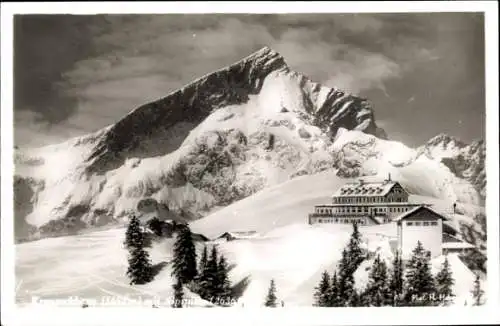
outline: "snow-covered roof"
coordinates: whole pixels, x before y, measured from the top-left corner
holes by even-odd
[[[475,248],[475,246],[466,242],[446,242],[442,243],[442,248],[445,249],[466,249]]]
[[[235,238],[250,238],[258,236],[258,233],[255,231],[229,231],[231,232],[226,232],[222,234],[219,238],[223,237],[224,236],[229,235]]]
[[[365,197],[376,196],[385,196],[396,184],[400,184],[398,182],[389,180],[385,180],[382,182],[365,182],[360,179],[358,182],[348,183],[344,185],[335,192],[334,197],[361,196]]]
[[[424,209],[429,211],[445,221],[446,221],[449,219],[443,215],[439,213],[427,206],[423,204],[421,205],[416,207],[394,218],[393,221],[398,222],[409,217],[419,210]]]

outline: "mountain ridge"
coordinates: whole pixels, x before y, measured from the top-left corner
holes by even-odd
[[[228,66],[205,75],[177,90],[158,100],[150,102],[135,109],[109,128],[88,159],[87,172],[102,173],[116,167],[123,163],[127,150],[134,150],[138,145],[142,136],[150,137],[161,132],[178,123],[186,123],[198,124],[216,109],[225,106],[246,103],[251,95],[258,94],[263,86],[264,79],[274,72],[280,71],[298,78],[301,87],[311,84],[311,93],[319,93],[322,87],[319,83],[314,83],[304,76],[290,70],[283,57],[277,52],[268,47],[264,48]],[[364,99],[350,95],[336,89],[332,88],[324,95],[324,102],[320,105],[316,104],[317,109],[316,113],[318,117],[316,123],[322,127],[328,129],[332,123],[331,119],[336,118],[338,124],[345,125],[349,129],[359,127],[361,124],[354,111],[367,111],[363,114],[368,116],[363,121],[370,120],[365,126],[360,127],[364,131],[386,138],[386,133],[375,124],[370,104]],[[331,107],[345,103],[351,107],[358,108],[343,116],[335,117]],[[316,103],[311,103],[311,97],[304,96],[306,110],[313,110]],[[333,128],[330,132],[334,134],[337,130]],[[341,103],[333,103],[341,99]]]
[[[401,176],[415,180],[415,174],[431,174],[438,170],[441,176],[426,186],[413,186],[414,191],[453,200],[477,202],[473,189],[436,158],[416,155],[415,151],[398,142],[389,141],[384,130],[377,126],[373,109],[369,101],[334,88],[325,87],[290,69],[281,55],[266,47],[229,66],[205,75],[160,99],[136,108],[119,121],[96,132],[61,143],[28,151],[17,148],[15,155],[17,181],[14,187],[17,202],[15,216],[18,227],[31,235],[42,236],[120,222],[125,217],[136,212],[146,201],[169,216],[175,215],[188,220],[201,218],[217,207],[225,206],[267,188],[299,176],[333,169],[341,177],[354,177],[379,171],[401,170]]]

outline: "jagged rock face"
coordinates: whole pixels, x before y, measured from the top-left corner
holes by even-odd
[[[310,81],[305,77],[289,70],[282,56],[267,47],[226,68],[207,75],[157,101],[146,104],[136,109],[112,126],[93,151],[88,159],[87,172],[92,173],[104,173],[121,165],[127,157],[133,157],[134,151],[145,141],[160,137],[172,127],[179,123],[199,124],[211,113],[222,107],[244,103],[248,101],[250,95],[259,94],[265,79],[273,72],[281,71],[295,77],[303,94],[302,99],[305,111],[313,115],[313,123],[334,136],[339,127],[359,130],[385,138],[386,132],[376,126],[370,104],[365,100],[335,89],[328,89]],[[163,150],[158,149],[156,155],[164,155],[173,149],[168,147]],[[287,94],[278,94],[279,97]]]
[[[433,159],[440,160],[445,165],[458,177],[471,182],[484,199],[486,194],[486,177],[485,164],[486,148],[483,140],[475,141],[468,145],[461,141],[453,137],[443,134],[433,138],[419,149],[419,155],[425,155]]]
[[[442,158],[441,162],[447,166],[454,173],[459,177],[469,181],[470,183],[474,185],[484,199],[486,196],[486,178],[485,163],[486,149],[483,140],[474,142],[468,146],[464,147],[456,156]]]

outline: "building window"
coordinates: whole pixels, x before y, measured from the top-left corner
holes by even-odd
[[[358,207],[358,212],[362,212],[362,207]]]
[[[423,222],[422,225],[425,226],[429,226],[429,222]]]
[[[435,221],[434,221],[432,222],[431,223],[432,226],[436,226],[439,224]]]
[[[335,219],[335,223],[338,223],[339,219],[337,219],[339,218]]]
[[[407,226],[412,226],[413,224],[413,222],[407,222],[407,224],[406,222]]]
[[[364,208],[364,212],[368,212],[368,207],[365,206]]]
[[[415,222],[415,226],[420,226],[421,224],[421,222]]]

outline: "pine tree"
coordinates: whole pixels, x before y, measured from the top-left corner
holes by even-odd
[[[393,265],[392,272],[390,278],[389,285],[391,293],[392,303],[395,307],[398,303],[398,299],[402,295],[404,282],[403,279],[403,263],[399,251],[397,251],[392,264]]]
[[[337,276],[337,272],[335,271],[332,277],[330,285],[329,302],[328,306],[331,307],[338,307],[342,306],[342,301],[340,297],[339,296],[339,285]]]
[[[436,293],[434,280],[430,268],[430,252],[425,250],[424,249],[420,241],[418,241],[416,248],[412,251],[412,256],[407,266],[405,291],[404,298],[405,303],[411,305],[422,305],[427,306],[432,305],[435,303],[433,299]]]
[[[339,306],[347,306],[349,303],[349,298],[351,298],[354,291],[354,278],[353,274],[351,261],[346,248],[342,252],[342,257],[338,267],[339,271],[338,278],[338,290]]]
[[[451,299],[454,295],[452,290],[453,284],[454,286],[454,281],[450,267],[447,257],[446,257],[442,265],[441,269],[436,276],[436,293],[440,301],[445,304],[448,304]]]
[[[201,298],[206,298],[207,296],[206,292],[207,284],[207,272],[208,254],[208,250],[206,244],[203,249],[198,267],[198,274],[196,278],[196,288],[195,292],[200,295]]]
[[[176,281],[173,286],[174,292],[174,300],[172,304],[172,307],[175,308],[180,308],[184,307],[182,305],[184,297],[183,285],[182,281],[178,278],[177,277]]]
[[[203,290],[202,290],[205,297],[202,298],[210,300],[213,302],[217,301],[218,292],[220,287],[218,281],[219,281],[218,276],[218,254],[217,247],[213,245],[211,253],[206,265],[205,271],[203,274],[203,280],[202,284]]]
[[[363,297],[368,306],[384,306],[390,303],[391,295],[391,290],[390,292],[387,276],[387,267],[385,262],[382,260],[378,254],[374,261],[369,274],[369,279],[367,287],[364,292]]]
[[[481,287],[481,283],[479,274],[477,274],[474,282],[474,286],[472,292],[473,297],[474,301],[473,304],[474,306],[478,306],[483,304],[482,299],[484,292]]]
[[[267,307],[276,307],[277,304],[276,289],[274,280],[270,280],[270,285],[267,296],[266,297],[265,304],[263,304]]]
[[[126,273],[130,280],[130,284],[144,284],[150,282],[153,278],[152,264],[149,257],[149,253],[144,249],[144,235],[140,228],[139,220],[134,216],[132,216],[129,223],[126,233],[125,246],[129,250],[128,261],[128,268]]]
[[[202,273],[206,268],[207,263],[208,259],[208,250],[206,245],[204,245],[198,268],[199,275],[203,274]]]
[[[176,277],[184,284],[186,284],[194,280],[198,273],[197,268],[197,263],[196,259],[197,257],[191,231],[188,226],[183,226],[180,230],[177,236],[173,251],[174,253],[172,275]]]
[[[141,230],[140,223],[139,219],[134,215],[132,215],[129,220],[129,223],[126,232],[124,244],[127,249],[134,248],[132,247],[139,248],[143,248],[144,246],[144,238]]]
[[[330,286],[330,276],[326,270],[322,273],[322,278],[318,286],[314,289],[316,289],[315,295],[314,293],[315,306],[324,307],[328,307],[330,304],[331,287]]]
[[[347,247],[347,251],[350,262],[349,263],[349,269],[350,273],[354,273],[365,258],[363,251],[361,248],[361,234],[358,229],[358,225],[355,221],[353,224],[353,230]]]
[[[228,266],[225,257],[221,254],[219,259],[217,273],[217,296],[224,302],[228,302],[230,298],[231,294],[231,284],[228,275]]]

